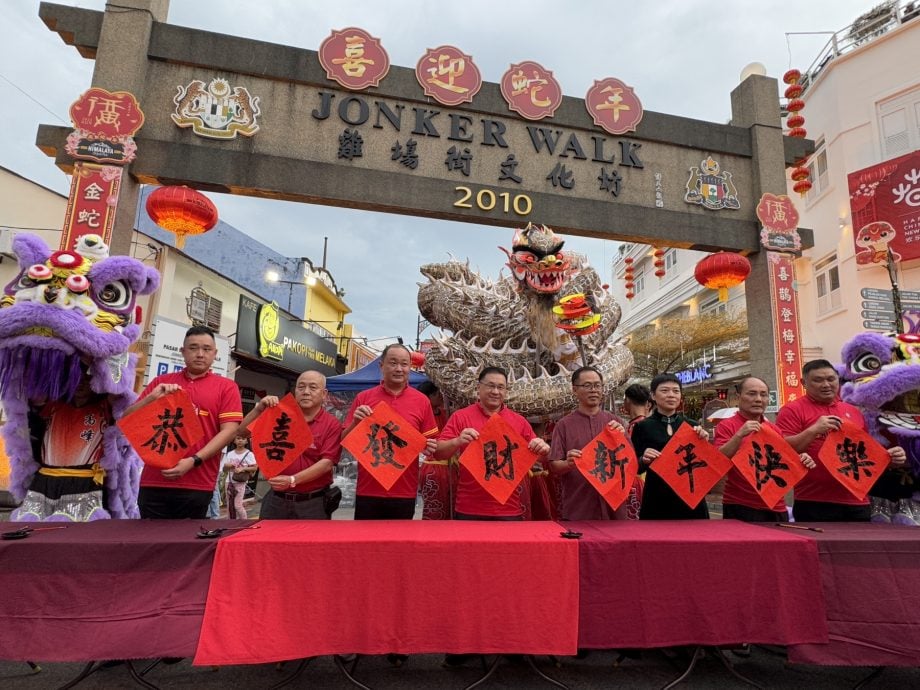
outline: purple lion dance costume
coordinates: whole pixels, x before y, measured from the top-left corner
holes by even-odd
[[[871,491],[873,521],[920,526],[920,333],[886,334],[862,332],[845,344],[842,350],[841,378],[843,382],[840,393],[842,399],[862,410],[869,432],[884,446],[900,445],[906,452],[908,461],[906,468],[888,469]]]
[[[75,250],[53,251],[37,236],[20,234],[13,240],[20,271],[0,298],[0,399],[8,419],[2,430],[11,465],[11,494],[23,504],[12,513],[11,520],[79,521],[112,518],[138,518],[137,497],[140,460],[113,422],[133,402],[136,355],[127,352],[141,332],[135,321],[135,296],[154,292],[159,285],[159,274],[136,259],[124,256],[108,257],[108,249],[99,235],[84,235],[77,241]],[[43,457],[52,449],[82,449],[93,441],[92,469],[74,470],[71,458]],[[93,491],[71,493],[67,490],[74,485],[96,487]],[[57,482],[66,485],[62,495],[46,490]],[[47,435],[36,431],[36,420],[47,425]],[[55,425],[56,446],[50,444],[50,429]],[[82,407],[80,400],[91,400],[95,406]]]

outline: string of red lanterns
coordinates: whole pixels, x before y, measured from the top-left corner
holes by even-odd
[[[634,260],[631,256],[624,259],[625,266],[624,273],[624,278],[626,291],[625,296],[627,300],[631,300],[635,295],[634,268],[633,266]]]
[[[666,274],[664,258],[665,250],[661,248],[656,247],[653,253],[654,259],[653,264],[655,269],[654,274],[661,280]]]
[[[787,136],[804,139],[807,135],[807,131],[804,127],[805,119],[801,113],[805,106],[804,102],[800,97],[804,90],[801,80],[801,72],[796,69],[790,69],[783,75],[783,81],[788,85],[784,94],[787,101],[786,109],[791,114],[786,118]],[[813,187],[810,178],[810,172],[807,166],[807,158],[803,158],[797,161],[791,173],[791,178],[794,183],[792,189],[803,197]]]

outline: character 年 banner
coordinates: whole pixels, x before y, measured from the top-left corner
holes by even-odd
[[[819,460],[834,478],[859,500],[864,500],[869,491],[890,463],[890,457],[885,449],[866,432],[850,422],[844,420],[841,428],[828,433],[819,453]]]
[[[582,449],[581,454],[575,465],[585,478],[605,500],[615,512],[629,495],[638,470],[637,460],[631,444],[622,433],[605,426],[603,430]]]
[[[204,437],[204,432],[196,411],[187,391],[179,389],[152,402],[119,420],[117,424],[144,463],[156,468],[167,469],[174,467],[181,459],[191,456],[199,446]]]
[[[764,502],[766,509],[771,510],[801,479],[807,472],[797,452],[779,435],[762,426],[758,432],[747,435],[738,450],[730,460]]]
[[[523,480],[538,456],[528,448],[528,443],[497,414],[493,414],[479,432],[479,437],[468,445],[459,458],[460,465],[466,468],[486,491],[498,502],[504,505]]]
[[[313,434],[293,396],[289,393],[280,400],[277,406],[265,409],[250,427],[252,437],[251,446],[262,474],[269,479],[280,474],[307,449],[313,444]]]
[[[705,497],[709,491],[732,467],[731,461],[707,441],[701,439],[689,424],[683,422],[659,456],[652,462],[651,467],[691,509],[695,508]]]
[[[419,456],[426,446],[426,438],[409,423],[384,402],[379,402],[373,409],[373,413],[362,420],[355,427],[342,441],[342,446],[354,456],[363,470],[369,472],[373,478],[388,491],[403,473],[414,463],[418,463]]]

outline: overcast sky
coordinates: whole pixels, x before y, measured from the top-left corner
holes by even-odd
[[[472,55],[486,82],[497,82],[510,63],[533,59],[554,72],[566,95],[582,98],[595,79],[613,76],[632,86],[646,110],[726,123],[730,117],[730,94],[743,68],[754,60],[766,65],[768,75],[778,78],[791,66],[806,70],[830,37],[819,33],[841,30],[877,3],[872,0],[719,2],[696,0],[663,0],[656,2],[530,0],[526,2],[479,0],[455,2],[251,0],[241,1],[171,0],[169,23],[315,50],[332,30],[356,25],[381,39],[393,65],[412,67],[427,48],[449,43]],[[350,319],[367,338],[401,335],[411,343],[415,338],[418,265],[449,257],[468,258],[487,275],[497,277],[505,256],[495,248],[510,245],[510,229],[212,194],[222,219],[285,255],[322,259],[323,235],[330,236],[328,266],[354,312]],[[4,0],[0,32],[0,101],[4,118],[0,126],[0,165],[66,195],[70,181],[33,144],[38,123],[69,125],[68,107],[91,83],[92,65],[39,21],[37,0]],[[570,237],[565,247],[585,253],[607,280],[615,242]],[[312,228],[291,241],[278,240],[278,228]],[[105,0],[60,3],[103,10]],[[370,282],[367,275],[386,276],[384,281]],[[787,35],[794,32],[813,32],[819,35]]]

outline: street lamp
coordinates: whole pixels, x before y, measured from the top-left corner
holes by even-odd
[[[303,286],[305,282],[281,279],[278,270],[270,269],[265,272],[264,277],[267,283],[274,285],[282,284],[286,284],[289,286],[289,290],[287,304],[287,312],[290,313],[291,309],[294,285],[299,285]],[[309,279],[307,279],[307,285],[309,285]]]

